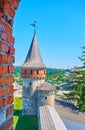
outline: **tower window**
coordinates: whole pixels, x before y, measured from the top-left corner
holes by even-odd
[[[26,70],[24,71],[25,73],[26,75]]]
[[[32,82],[28,83],[31,85],[32,85]]]
[[[45,100],[47,100],[47,97],[45,97]]]
[[[33,71],[31,69],[30,74],[33,74]]]
[[[37,70],[37,74],[39,74],[39,70]]]

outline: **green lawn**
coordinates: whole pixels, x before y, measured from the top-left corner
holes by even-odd
[[[22,98],[15,98],[14,103],[14,130],[38,130],[38,121],[37,116],[22,116]]]

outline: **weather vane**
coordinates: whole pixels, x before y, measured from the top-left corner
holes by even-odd
[[[36,27],[37,29],[36,25],[36,21],[35,21],[31,24],[29,25],[32,25],[34,28],[34,32],[36,32]]]

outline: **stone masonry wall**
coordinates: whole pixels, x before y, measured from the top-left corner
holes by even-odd
[[[22,95],[23,103],[22,114],[25,115],[37,115],[37,91],[36,90],[38,86],[44,82],[45,82],[45,79],[33,79],[29,78],[31,79],[23,79],[23,90]]]
[[[38,103],[37,104],[38,108],[41,106],[47,105],[54,106],[54,96],[53,92],[48,92],[44,90],[42,91],[43,90],[38,90]]]
[[[14,71],[14,66],[12,65],[14,62],[14,56],[15,50],[13,46],[14,46],[14,42],[15,40],[13,36],[12,35],[13,30],[12,29],[14,20],[15,12],[18,7],[20,0],[0,0],[0,130],[12,130],[13,120],[13,98],[14,86],[12,84],[14,81],[13,73]]]

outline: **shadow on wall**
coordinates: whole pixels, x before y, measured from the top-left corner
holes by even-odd
[[[57,99],[55,101],[56,104],[61,105],[62,105],[62,106],[67,108],[67,107],[73,110],[77,110],[78,109],[74,106],[75,105],[71,103],[63,100]]]

